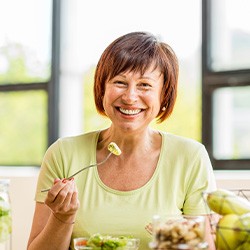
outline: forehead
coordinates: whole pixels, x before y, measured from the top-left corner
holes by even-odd
[[[164,69],[163,62],[161,59],[160,55],[156,54],[146,53],[135,53],[129,52],[129,53],[125,51],[126,52],[122,53],[121,52],[112,54],[110,59],[106,61],[105,62],[105,67],[107,75],[109,75],[109,78],[113,78],[113,77],[122,73],[131,71],[132,72],[139,72],[143,75],[148,69],[153,70],[157,68],[161,69],[162,72]]]
[[[155,65],[151,65],[143,71],[141,70],[134,70],[130,69],[125,71],[126,72],[122,72],[119,74],[117,75],[124,76],[134,76],[142,78],[147,78],[158,79],[162,74],[162,73],[160,69],[161,68],[155,67]]]

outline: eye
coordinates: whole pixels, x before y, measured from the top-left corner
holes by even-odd
[[[144,89],[146,90],[151,88],[153,86],[149,83],[143,82],[144,83],[140,83],[139,86],[138,84],[139,88]]]
[[[117,80],[113,82],[116,86],[121,87],[123,87],[127,85],[127,83],[123,81]]]

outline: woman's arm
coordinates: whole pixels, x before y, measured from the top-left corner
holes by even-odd
[[[37,203],[35,209],[32,226],[27,249],[30,250],[40,250],[38,249],[45,250],[43,249],[49,250],[51,249],[68,250],[69,248],[74,222],[79,204],[76,187],[74,181],[70,181],[56,180],[54,185],[48,193],[45,203]]]

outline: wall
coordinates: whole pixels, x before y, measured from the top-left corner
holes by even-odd
[[[35,205],[34,200],[34,196],[36,185],[37,177],[39,169],[37,168],[12,168],[10,171],[10,168],[4,168],[0,167],[0,178],[9,178],[11,182],[10,193],[12,205],[13,221],[13,233],[12,237],[13,241],[13,246],[12,250],[25,250],[27,245]],[[232,189],[250,189],[250,172],[244,171],[239,172],[233,171],[215,171],[216,178],[218,187],[223,188]]]
[[[27,246],[27,243],[31,227],[33,214],[35,206],[34,197],[38,173],[38,169],[34,168],[30,168],[28,171],[26,168],[20,168],[18,169],[13,167],[9,168],[4,168],[0,167],[0,178],[6,178],[10,179],[10,195],[12,210],[12,217],[13,221],[12,226],[13,231],[12,236],[12,250],[25,250]]]

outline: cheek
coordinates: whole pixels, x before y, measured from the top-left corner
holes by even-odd
[[[118,89],[114,88],[110,88],[110,89],[107,88],[105,92],[103,100],[105,100],[106,103],[110,102],[108,103],[110,103],[117,99],[121,96],[122,91]]]
[[[103,97],[103,101],[101,102],[103,102],[103,106],[105,110],[109,107],[112,105],[110,104],[114,101],[116,94],[115,96],[115,91],[105,91],[105,93]]]
[[[154,100],[152,101],[154,104],[154,108],[156,113],[158,113],[161,107],[162,99],[163,99],[161,95],[162,94],[157,94],[154,96]]]
[[[162,100],[161,94],[156,92],[157,93],[151,94],[153,93],[146,95],[144,95],[144,100],[145,100],[150,103],[159,104],[159,105],[161,104],[161,100]]]
[[[104,96],[102,101],[103,105],[105,111],[106,109],[108,98],[104,95]]]

